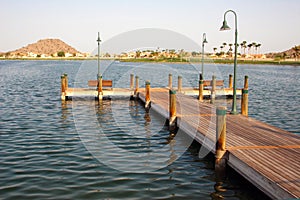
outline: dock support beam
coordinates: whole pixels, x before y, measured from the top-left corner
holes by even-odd
[[[98,94],[98,100],[102,100],[103,96],[102,83],[102,75],[98,75],[98,88],[97,86]]]
[[[242,89],[242,93],[241,108],[241,114],[245,116],[248,116],[248,76],[245,76],[244,84],[244,88]]]
[[[136,96],[138,92],[139,88],[139,76],[135,76],[135,88],[134,95]]]
[[[233,78],[232,74],[229,74],[229,88],[232,89],[233,87]]]
[[[199,87],[199,93],[198,100],[202,102],[203,100],[203,82],[204,84],[202,74],[200,74]]]
[[[211,103],[214,103],[216,95],[216,77],[214,74],[212,77],[211,86],[212,84],[211,91]]]
[[[62,75],[61,78],[61,100],[66,100],[66,95],[65,97],[66,93],[66,83],[65,79],[66,81],[65,75]]]
[[[172,89],[172,74],[169,74],[169,81],[168,85],[169,89]]]
[[[130,89],[132,90],[134,87],[134,74],[130,74]]]
[[[174,130],[176,127],[176,91],[170,89],[169,92],[169,124],[170,130]]]
[[[150,95],[150,81],[146,81],[145,84],[145,88],[146,92],[145,97],[145,109],[148,110],[149,110],[151,106]]]
[[[181,92],[182,90],[182,76],[178,76],[178,92]]]
[[[217,116],[216,121],[216,145],[215,164],[215,170],[218,172],[222,173],[224,172],[225,174],[226,164],[226,120],[226,116],[227,108],[223,106],[221,106],[217,108],[216,113]]]

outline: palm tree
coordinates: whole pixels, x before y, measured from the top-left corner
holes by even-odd
[[[179,52],[181,63],[183,59],[184,49],[181,49]]]
[[[282,55],[282,58],[285,60],[287,56],[286,52],[285,51]]]
[[[223,50],[224,46],[221,45],[220,48],[221,49],[220,54],[224,53]]]
[[[232,48],[233,44],[231,43],[228,44],[229,48],[228,53],[230,56],[231,57],[232,57],[232,53],[233,49]]]
[[[252,42],[252,47],[255,48],[256,44],[256,42]],[[254,54],[254,52],[251,53]],[[256,56],[255,54],[254,57]]]
[[[231,43],[227,44],[229,45],[229,51],[233,51],[232,46],[234,45]]]
[[[251,44],[253,43],[247,45],[248,49],[248,53],[250,56],[251,52],[251,49],[253,45]]]
[[[213,48],[214,54],[216,54],[217,48],[215,47]]]
[[[136,52],[136,58],[139,58],[141,54],[141,52],[142,51],[138,50]]]
[[[261,44],[257,44],[255,45],[256,55],[258,55],[258,48],[260,48]]]
[[[247,45],[246,46],[247,42],[245,41],[244,40],[241,44],[241,48],[245,49],[244,50],[244,56],[246,53],[245,52]]]
[[[294,55],[295,57],[296,62],[297,61],[299,53],[300,48],[298,47],[300,46],[296,46],[291,49],[295,51]]]
[[[226,42],[223,42],[222,46],[224,47],[222,48],[225,48],[227,44]],[[225,50],[224,49],[224,51],[225,51]]]

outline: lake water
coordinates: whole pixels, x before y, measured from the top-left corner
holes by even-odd
[[[60,76],[64,73],[68,74],[70,87],[86,87],[87,80],[96,78],[97,68],[97,61],[0,61],[0,199],[183,199],[218,199],[223,196],[227,199],[262,199],[267,198],[233,171],[229,170],[227,178],[222,184],[224,191],[217,190],[216,184],[220,184],[216,179],[213,167],[213,157],[209,155],[203,158],[198,157],[199,145],[192,143],[188,148],[184,148],[185,137],[173,139],[161,118],[154,113],[146,113],[142,105],[126,98],[118,98],[101,102],[75,100],[64,104],[60,99]],[[300,67],[260,65],[239,65],[237,86],[242,88],[244,75],[249,75],[249,116],[300,135],[300,94],[299,89]],[[125,63],[109,61],[101,61],[101,69],[104,79],[112,79],[115,87],[129,87],[129,74],[133,73],[140,76],[141,88],[145,80],[151,80],[151,87],[163,87],[167,85],[168,74],[172,73],[175,81],[177,75],[183,75],[183,86],[197,86],[198,72],[201,66],[197,64],[167,64]],[[205,64],[205,79],[209,79],[213,74],[228,83],[228,75],[233,72],[233,67],[228,65]]]

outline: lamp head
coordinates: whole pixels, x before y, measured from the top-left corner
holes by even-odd
[[[202,44],[207,43],[208,43],[208,42],[206,38],[206,33],[203,33],[203,37]]]
[[[98,43],[101,42],[100,35],[98,31],[98,36],[97,41]]]
[[[229,30],[230,30],[230,28],[227,24],[227,21],[224,19],[222,27],[221,26],[220,31]]]

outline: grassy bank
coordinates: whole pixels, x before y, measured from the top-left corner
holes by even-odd
[[[268,60],[237,60],[238,64],[251,64],[270,65],[287,65],[300,66],[300,61],[286,61]],[[233,64],[234,61],[233,60],[215,59],[211,61],[213,62],[211,63],[226,64]]]
[[[201,63],[201,59],[197,58],[159,58],[155,59],[151,58],[134,58],[124,59],[104,58],[99,58],[102,60],[117,60],[121,62],[139,62],[160,63]],[[238,64],[250,64],[271,65],[285,65],[300,66],[300,61],[288,60],[250,60],[238,59]],[[90,58],[82,57],[83,58],[78,57],[74,58],[75,57],[67,57],[69,58],[61,57],[57,57],[53,58],[0,58],[0,60],[52,60],[56,60],[54,61],[61,60],[97,60],[97,58],[95,57],[88,57]],[[226,64],[233,64],[233,59],[206,59],[205,58],[204,63]]]
[[[158,62],[162,63],[160,62],[176,63],[187,63],[189,62],[185,59],[175,58],[131,58],[127,59],[117,59],[118,61],[123,62]]]
[[[55,61],[64,60],[76,60],[74,61],[79,60],[97,60],[97,58],[95,57],[54,57],[52,58],[0,58],[0,60],[31,60],[35,61],[36,60],[44,60],[46,61],[51,60]],[[101,58],[101,60],[114,60],[116,59],[110,58]]]
[[[116,59],[122,62],[157,62],[164,63],[162,62],[171,63],[201,63],[201,59],[197,59],[189,58],[191,59],[183,58],[184,59],[176,58],[161,58],[157,59],[145,58],[133,58],[129,59]],[[238,59],[238,64],[248,64],[273,65],[287,65],[300,66],[300,61],[282,60],[250,60]],[[233,64],[235,60],[231,59],[206,59],[205,58],[204,63],[226,64]]]

